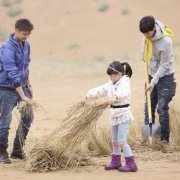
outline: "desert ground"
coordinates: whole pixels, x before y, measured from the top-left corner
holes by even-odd
[[[30,146],[33,145],[33,141],[53,131],[59,124],[59,120],[66,116],[67,109],[81,100],[88,89],[92,88],[104,83],[109,79],[106,73],[106,69],[109,63],[116,59],[129,62],[133,69],[133,75],[131,80],[132,96],[132,101],[131,105],[135,119],[133,125],[139,122],[143,124],[144,92],[144,64],[141,60],[140,47],[142,35],[139,33],[138,26],[139,19],[143,16],[151,14],[172,28],[175,34],[174,41],[174,51],[176,75],[175,75],[177,83],[179,83],[180,75],[180,36],[179,31],[180,25],[178,22],[180,0],[153,0],[149,1],[137,0],[124,0],[120,1],[116,0],[103,1],[97,0],[78,0],[75,2],[72,0],[54,0],[50,1],[46,0],[25,0],[20,3],[20,6],[23,10],[22,14],[14,17],[8,17],[6,13],[8,9],[0,5],[0,28],[4,27],[8,33],[13,31],[14,21],[21,17],[27,17],[34,23],[35,28],[29,40],[31,44],[31,52],[32,50],[30,70],[32,84],[34,92],[34,100],[43,106],[46,111],[39,111],[35,112],[35,118],[29,133],[25,150],[27,153]],[[0,179],[5,180],[10,180],[16,178],[20,178],[24,180],[33,179],[45,180],[54,179],[74,180],[87,179],[102,179],[117,178],[139,180],[145,179],[150,180],[154,179],[163,180],[179,180],[180,176],[180,152],[176,151],[172,153],[153,152],[145,155],[146,159],[143,159],[141,154],[134,150],[134,152],[139,170],[137,173],[120,173],[116,171],[104,171],[103,165],[109,161],[109,157],[100,157],[94,158],[95,165],[90,166],[56,170],[55,172],[39,173],[29,173],[24,170],[24,162],[17,160],[12,160],[12,164],[8,165],[0,164]],[[11,152],[13,140],[18,122],[18,111],[15,109],[13,113],[13,120],[11,126],[9,137],[9,146],[8,151]],[[108,108],[101,117],[98,123],[104,127],[109,127],[108,116]],[[179,113],[179,101],[180,95],[177,93],[170,105],[175,107]],[[108,4],[109,8],[106,12],[99,12],[97,9],[100,3]],[[122,7],[129,9],[127,15],[122,14]],[[179,91],[179,86],[177,86],[177,92]],[[0,44],[4,43],[1,40]]]

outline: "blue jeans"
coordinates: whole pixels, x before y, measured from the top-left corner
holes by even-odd
[[[159,116],[159,120],[161,128],[161,140],[167,140],[165,141],[169,142],[169,135],[170,131],[169,122],[169,111],[168,113],[169,108],[168,104],[169,104],[175,94],[176,88],[176,82],[174,82],[174,74],[170,74],[172,75],[167,75],[159,79],[158,83],[155,86],[151,94],[151,99],[152,117],[152,122],[154,125],[155,121],[155,115],[156,109]],[[149,123],[148,114],[147,101],[146,99],[145,106],[145,123],[146,125]],[[151,75],[150,77],[150,81],[152,79]]]
[[[10,126],[12,119],[12,112],[14,108],[20,100],[20,97],[16,91],[11,91],[3,89],[0,89],[0,145],[6,148],[8,147],[8,138]],[[17,128],[16,135],[14,140],[14,144],[17,146],[20,146],[24,145],[24,142],[27,136],[30,127],[34,117],[32,109],[30,115],[26,116],[22,116],[21,114],[21,119],[19,123],[18,130]],[[27,90],[29,89],[23,89],[25,94],[27,97],[31,97],[30,92]]]
[[[129,157],[134,155],[133,154],[129,145],[127,142],[127,136],[129,127],[129,123],[127,122],[128,123],[117,124],[119,125],[112,126],[112,140],[113,154],[118,155],[122,154],[121,153],[121,150],[123,150],[125,157]]]

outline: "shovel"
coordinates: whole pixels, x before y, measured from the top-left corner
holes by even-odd
[[[147,103],[148,111],[148,115],[149,123],[148,125],[144,125],[142,128],[142,134],[144,142],[149,143],[147,144],[151,144],[153,143],[153,139],[154,137],[156,138],[160,136],[160,126],[155,126],[157,125],[153,124],[152,119],[152,115],[151,102],[150,91],[147,91],[146,94]],[[146,84],[146,88],[149,84],[149,80],[148,65],[147,61],[145,61],[145,62],[145,66],[146,82],[145,80]]]

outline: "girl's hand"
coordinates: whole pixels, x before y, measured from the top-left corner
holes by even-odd
[[[116,95],[112,95],[114,96],[109,100],[109,104],[111,105],[114,104],[118,97]]]
[[[81,100],[81,104],[84,106],[87,102],[88,100],[86,96]]]

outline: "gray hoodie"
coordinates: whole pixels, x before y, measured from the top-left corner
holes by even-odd
[[[162,30],[164,26],[162,23],[156,20],[156,25],[155,23],[156,31],[155,36],[152,37],[153,46],[152,55],[149,61],[149,73],[153,78],[150,83],[151,86],[153,87],[158,83],[159,79],[160,78],[166,75],[170,75],[170,74],[174,73],[174,62],[172,46],[172,40],[170,36],[164,36]]]

